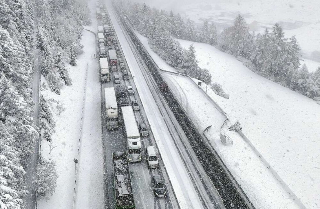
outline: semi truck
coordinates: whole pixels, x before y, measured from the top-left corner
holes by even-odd
[[[133,110],[131,106],[124,106],[122,107],[121,107],[125,129],[125,134],[127,139],[127,143],[128,155],[127,155],[129,162],[140,162],[142,159],[141,153],[142,149],[141,144],[140,135],[137,124],[135,118]]]
[[[105,98],[105,112],[106,118],[107,130],[112,130],[118,128],[118,107],[116,98],[115,91],[114,87],[104,88]]]
[[[115,208],[118,209],[130,208],[131,209],[135,208],[135,206],[131,182],[129,167],[127,158],[124,152],[118,152],[120,151],[113,153],[114,178],[115,200]]]
[[[117,64],[117,58],[116,51],[114,50],[109,50],[108,55],[109,53],[109,62],[111,66],[116,66]]]
[[[100,61],[100,65],[101,81],[102,83],[109,82],[111,78],[110,75],[109,65],[108,62],[108,58],[100,58],[99,63]]]

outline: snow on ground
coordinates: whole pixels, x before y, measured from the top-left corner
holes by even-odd
[[[286,183],[308,208],[318,208],[320,201],[317,190],[320,186],[320,170],[317,166],[320,164],[319,151],[320,143],[319,139],[320,133],[320,106],[314,101],[308,98],[272,82],[252,72],[231,56],[222,52],[211,46],[204,44],[195,43],[184,41],[180,41],[183,47],[187,47],[191,44],[194,44],[199,65],[208,69],[212,75],[213,80],[221,84],[223,88],[230,96],[230,100],[215,97],[215,99],[229,115],[239,119],[244,128],[244,132],[254,145],[262,154]]]
[[[58,175],[57,186],[54,194],[46,200],[42,200],[38,201],[38,209],[69,209],[73,207],[75,179],[75,165],[74,160],[76,157],[79,161],[78,165],[79,169],[77,180],[78,184],[77,191],[77,208],[103,208],[104,204],[103,179],[103,156],[101,136],[100,109],[101,100],[100,97],[100,87],[98,79],[98,69],[97,62],[94,58],[95,48],[95,36],[90,32],[84,30],[81,42],[84,47],[83,49],[84,53],[78,57],[77,64],[75,67],[69,66],[69,73],[74,85],[69,87],[65,86],[62,90],[60,96],[54,94],[46,90],[41,93],[47,98],[52,98],[58,101],[65,109],[61,114],[55,116],[56,126],[55,132],[53,136],[53,148],[50,153],[49,143],[45,141],[42,142],[42,148],[41,153],[43,157],[54,159]],[[80,159],[78,156],[78,143],[80,138],[82,138]],[[85,80],[87,67],[88,69],[87,83]],[[81,131],[82,123],[82,117],[84,117],[82,133]],[[81,111],[84,107],[84,113]]]
[[[275,204],[280,208],[297,208],[294,202],[290,199],[288,195],[282,187],[276,180],[255,154],[251,151],[249,146],[241,139],[241,137],[233,132],[229,132],[228,134],[233,140],[233,146],[227,146],[222,145],[219,135],[221,126],[226,118],[220,113],[217,110],[211,102],[197,86],[192,84],[191,80],[189,78],[167,74],[166,73],[165,78],[170,88],[181,102],[188,115],[193,119],[193,121],[201,132],[208,126],[212,126],[206,134],[206,136],[210,139],[213,146],[230,170],[252,202],[257,208],[273,208]]]
[[[211,72],[214,82],[218,82],[230,97],[229,101],[213,94],[212,97],[232,119],[239,119],[243,127],[243,131],[251,142],[288,186],[300,199],[307,208],[319,208],[320,199],[317,195],[317,190],[320,186],[320,170],[318,166],[320,162],[319,153],[320,141],[318,140],[320,135],[320,106],[310,99],[261,77],[252,72],[231,56],[220,51],[208,45],[179,40],[183,47],[187,48],[190,44],[194,44],[199,65],[207,69]],[[257,207],[270,208],[276,204],[280,208],[289,208],[296,207],[280,185],[253,152],[248,145],[238,137],[234,136],[234,145],[230,147],[223,147],[218,138],[218,133],[213,129],[208,134],[214,142],[213,144]],[[194,91],[189,90],[192,85],[180,76],[167,75],[175,92],[179,92],[178,97],[188,113],[196,118],[196,123],[201,131],[210,124],[208,113],[201,113],[202,109],[208,110],[209,107],[203,108],[200,104],[207,106],[206,100],[200,100]],[[159,63],[163,69],[171,69],[163,63]],[[162,60],[151,53],[157,63]],[[212,121],[216,120],[217,115],[212,115]],[[191,100],[198,100],[198,105],[190,105],[196,102]],[[147,44],[146,39],[142,39],[143,45]]]
[[[279,23],[283,26],[286,37],[296,36],[299,44],[302,50],[303,56],[306,59],[318,60],[317,66],[320,66],[320,2],[319,0],[310,0],[306,1],[292,0],[284,0],[280,1],[272,0],[244,0],[240,1],[234,0],[200,0],[196,1],[188,0],[134,0],[135,2],[146,3],[146,4],[159,9],[172,10],[199,23],[206,19],[214,22],[219,30],[221,30],[232,25],[235,18],[240,13],[245,19],[251,30],[259,33],[263,32],[265,28],[271,28],[275,23]],[[306,63],[310,71],[317,69],[312,66]],[[312,52],[318,51],[319,53],[316,57],[312,57]]]

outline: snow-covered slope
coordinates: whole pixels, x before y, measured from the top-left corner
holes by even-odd
[[[243,131],[251,141],[288,185],[296,194],[308,208],[315,208],[319,207],[320,198],[317,194],[317,189],[320,188],[320,168],[317,166],[320,165],[319,151],[320,145],[320,106],[314,101],[297,93],[265,79],[258,75],[252,72],[231,56],[220,51],[208,45],[183,41],[179,42],[185,47],[194,44],[196,50],[196,54],[200,67],[205,67],[212,73],[213,80],[221,84],[223,88],[230,96],[229,100],[217,97],[215,98],[228,114],[239,119],[243,127]]]
[[[230,97],[229,101],[214,94],[212,96],[232,119],[238,119],[243,127],[243,131],[253,145],[261,154],[285,183],[298,197],[307,208],[319,208],[320,199],[317,194],[317,188],[320,188],[320,170],[318,166],[320,162],[319,154],[320,140],[320,106],[310,99],[270,81],[263,78],[252,72],[231,56],[220,51],[209,45],[179,40],[183,47],[188,47],[192,43],[196,50],[196,54],[200,67],[206,68],[211,72],[214,82],[219,82]],[[239,137],[233,135],[234,145],[230,147],[224,147],[220,142],[217,130],[209,136],[217,149],[224,160],[257,207],[262,208],[272,208],[275,204],[281,208],[290,208],[297,207],[284,191],[286,190],[263,163],[253,152],[251,148]],[[167,79],[172,80],[170,84],[188,113],[193,117],[201,131],[214,122],[219,115],[205,113],[212,107],[206,99],[201,99],[195,91],[186,80],[180,77],[168,75]],[[165,64],[158,56],[151,52],[151,54],[162,69],[173,71],[170,67]],[[139,36],[149,51],[146,38]]]
[[[273,0],[214,0],[200,0],[196,1],[186,0],[133,0],[136,2],[145,3],[158,9],[171,10],[178,12],[191,19],[197,22],[202,22],[202,20],[207,19],[214,22],[219,30],[223,29],[232,25],[236,15],[240,14],[243,15],[251,30],[257,32],[263,32],[265,28],[271,28],[275,23],[279,23],[283,26],[286,37],[296,36],[303,53],[304,59],[316,59],[318,62],[317,66],[309,65],[308,60],[306,63],[310,71],[315,71],[320,65],[320,55],[312,56],[312,52],[316,51],[320,52],[320,0],[314,0],[303,1],[295,0],[283,0],[279,1]]]

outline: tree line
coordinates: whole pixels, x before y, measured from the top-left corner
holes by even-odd
[[[34,60],[38,57],[40,72],[52,91],[58,94],[63,86],[72,84],[65,64],[76,64],[76,57],[81,51],[80,39],[83,26],[88,23],[88,11],[84,1],[80,0],[3,0],[0,4],[0,208],[24,208],[23,200],[27,193],[25,182],[25,170],[32,154],[35,142],[41,132],[46,140],[51,140],[51,136],[54,130],[55,123],[48,102],[44,97],[40,97],[40,127],[35,126],[33,117],[34,105],[32,98],[32,87],[34,68]],[[46,184],[55,183],[54,163],[40,160],[36,182],[39,197],[52,192]]]
[[[144,4],[126,2],[122,2],[120,8],[137,31],[149,38],[149,43],[155,52],[170,65],[177,68],[186,71],[188,75],[197,78],[201,75],[205,75],[201,80],[211,81],[211,76],[207,70],[200,71],[192,47],[188,50],[183,50],[175,38],[198,42],[206,43],[216,47],[236,57],[244,63],[248,68],[266,78],[300,93],[310,98],[316,98],[320,96],[320,66],[315,72],[310,73],[305,65],[300,65],[301,57],[301,53],[300,48],[295,37],[285,38],[283,30],[279,24],[275,24],[270,31],[267,28],[263,34],[257,34],[251,33],[245,20],[240,14],[236,17],[232,26],[224,29],[220,34],[213,23],[206,20],[201,24],[197,24],[193,21],[189,19],[184,19],[178,14],[152,8]]]
[[[126,15],[132,26],[141,34],[148,38],[149,44],[153,51],[161,57],[165,62],[179,71],[179,72],[184,73],[194,78],[196,78],[208,84],[211,82],[211,75],[207,69],[203,69],[198,66],[198,62],[195,55],[195,51],[193,46],[190,46],[188,50],[182,48],[180,44],[174,37],[179,37],[177,29],[168,22],[169,14],[164,11],[150,8],[144,4],[133,4],[129,2],[117,1],[117,6],[123,15]],[[175,17],[172,12],[170,17],[174,18]]]

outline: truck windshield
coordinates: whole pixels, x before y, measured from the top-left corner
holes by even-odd
[[[157,156],[150,156],[149,159],[149,161],[157,161]]]
[[[130,154],[140,154],[141,153],[141,149],[129,149],[128,152]]]

